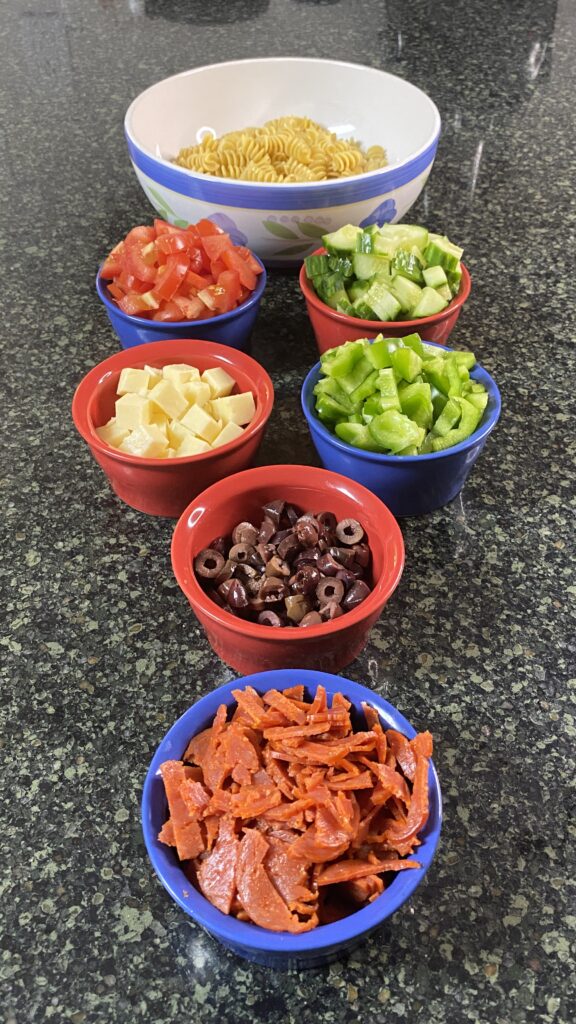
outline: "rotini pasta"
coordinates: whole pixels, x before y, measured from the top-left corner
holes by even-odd
[[[227,133],[219,138],[207,136],[197,145],[181,149],[173,163],[194,171],[228,179],[271,183],[320,181],[356,175],[387,166],[386,151],[379,145],[370,146],[366,151],[356,140],[343,140],[309,118],[292,116],[287,116],[270,120],[260,127],[250,127]]]

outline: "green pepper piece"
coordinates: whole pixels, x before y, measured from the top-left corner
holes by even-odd
[[[444,359],[445,367],[445,374],[448,381],[448,391],[447,393],[449,397],[457,396],[461,396],[462,392],[462,380],[458,364],[452,359],[450,354]]]
[[[411,348],[422,360],[425,356],[425,351],[419,333],[413,333],[402,338],[404,346]]]
[[[362,418],[364,423],[369,423],[374,416],[381,414],[384,410],[381,403],[380,398],[380,393],[376,392],[369,397],[365,401],[362,408]]]
[[[461,415],[461,410],[457,401],[453,398],[449,398],[446,403],[440,415],[432,427],[435,436],[444,436],[450,431],[458,425]]]
[[[373,418],[368,426],[371,436],[383,448],[395,453],[411,445],[419,446],[423,441],[425,434],[425,430],[419,427],[406,416],[395,409],[390,408],[380,415]]]
[[[467,401],[478,409],[483,413],[488,403],[488,394],[485,390],[483,393],[475,392],[470,393],[465,396]]]
[[[367,426],[349,421],[337,423],[335,427],[335,433],[339,438],[347,443],[364,450],[379,452],[383,450],[370,433]]]
[[[401,346],[400,339],[383,338],[380,334],[366,349],[366,356],[377,370],[392,366],[391,357],[391,353],[396,349]]]
[[[353,407],[357,407],[374,392],[379,373],[375,368],[350,394],[349,399]]]
[[[316,411],[318,416],[323,422],[333,424],[349,418],[350,412],[329,395],[320,395],[316,401]]]
[[[433,420],[433,409],[430,384],[425,383],[413,383],[408,385],[399,392],[401,408],[401,411],[411,419],[420,427],[428,429],[432,426]]]
[[[318,381],[313,390],[314,395],[318,396],[323,395],[327,395],[334,399],[347,410],[352,411],[352,405],[346,393],[340,386],[335,378],[325,377]]]
[[[349,396],[354,390],[373,372],[379,372],[373,370],[372,364],[365,357],[361,357],[346,374],[342,374],[334,375],[338,383]]]
[[[423,364],[422,371],[425,379],[439,391],[445,395],[448,395],[450,382],[445,371],[445,365],[446,361],[442,356],[437,356],[431,359],[427,359]]]
[[[448,400],[446,396],[439,392],[433,393],[432,403],[433,407],[433,417],[436,421],[440,416],[447,403]]]
[[[384,368],[378,372],[378,377],[376,381],[375,386],[379,393],[379,399],[382,411],[389,409],[395,409],[400,411],[401,406],[393,368]]]
[[[401,456],[411,456],[416,455],[420,452],[416,445],[410,445],[405,448],[397,452],[396,451],[396,455]]]
[[[364,349],[362,342],[347,342],[342,345],[328,350],[321,356],[321,366],[324,373],[337,378],[344,376],[349,373],[357,361],[363,357]]]
[[[455,397],[454,401],[460,406],[461,416],[458,426],[449,431],[443,436],[435,438],[432,442],[432,451],[441,451],[451,447],[467,439],[476,429],[482,417],[482,411],[474,406],[466,399],[459,397]]]
[[[474,353],[470,351],[465,351],[455,350],[450,354],[454,361],[463,366],[468,370],[470,370],[475,366],[476,361]]]
[[[423,365],[423,361],[412,348],[404,347],[396,350],[390,356],[393,368],[401,379],[412,382],[417,375],[421,372]]]
[[[433,451],[432,444],[434,437],[433,433],[429,431],[426,435],[419,449],[419,454],[428,454]]]

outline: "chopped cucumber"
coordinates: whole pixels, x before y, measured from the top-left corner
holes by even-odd
[[[445,236],[430,234],[429,238],[429,242],[424,253],[428,266],[441,266],[448,271],[455,271],[457,268],[463,253],[463,249],[455,245]]]
[[[369,253],[356,253],[352,258],[353,268],[356,278],[360,280],[368,280],[381,271],[389,272],[389,261],[384,257]]]
[[[327,250],[337,253],[343,252],[348,253],[355,251],[356,247],[356,240],[362,229],[360,227],[348,224],[334,232],[326,234],[322,238],[322,243]]]
[[[349,298],[352,303],[366,292],[370,286],[370,282],[367,280],[356,280],[347,286],[347,291]]]
[[[393,275],[400,275],[418,284],[424,284],[421,262],[414,253],[400,247],[397,251],[391,263],[391,271]]]
[[[412,318],[415,319],[431,316],[442,311],[449,304],[446,300],[442,298],[434,288],[429,288],[427,285],[423,290],[417,306],[412,309]]]
[[[382,321],[393,321],[401,310],[401,305],[383,282],[375,281],[361,299],[373,312],[371,319]]]
[[[426,285],[433,288],[439,288],[443,285],[449,284],[444,268],[438,265],[429,267],[423,270],[423,277]]]
[[[411,314],[413,309],[417,306],[421,298],[422,290],[414,281],[410,280],[406,277],[398,275],[393,278],[388,287],[391,292],[400,304],[402,312]]]

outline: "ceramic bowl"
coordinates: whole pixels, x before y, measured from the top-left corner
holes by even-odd
[[[207,340],[191,339],[172,339],[139,346],[137,352],[127,349],[116,353],[93,368],[79,384],[73,399],[72,412],[75,425],[108,479],[113,490],[127,505],[149,514],[177,518],[197,493],[215,482],[247,468],[255,457],[273,406],[274,395],[272,382],[264,369],[245,353]],[[126,367],[142,368],[147,364],[160,368],[171,363],[190,363],[202,371],[217,366],[222,367],[237,381],[237,391],[253,390],[257,412],[241,437],[212,451],[197,455],[166,459],[143,458],[124,453],[103,442],[95,432],[95,428],[104,424],[114,413],[117,385],[121,370]]]
[[[296,669],[261,673],[238,679],[216,689],[189,708],[167,733],[154,755],[145,780],[142,801],[142,827],[148,854],[158,878],[173,900],[198,924],[224,946],[240,956],[263,965],[278,969],[317,967],[335,960],[358,945],[415,893],[433,859],[440,835],[442,819],[442,804],[439,780],[433,762],[429,768],[429,819],[420,837],[422,841],[415,855],[422,867],[397,873],[382,895],[366,907],[335,923],[321,926],[301,935],[271,931],[224,914],[212,905],[187,878],[173,849],[158,841],[157,836],[167,817],[167,803],[159,768],[163,761],[181,758],[191,738],[211,724],[218,707],[223,703],[234,706],[231,690],[251,686],[262,694],[271,688],[283,689],[301,683],[311,695],[321,683],[330,696],[340,691],[349,699],[358,715],[359,724],[363,721],[361,705],[364,701],[376,710],[384,728],[392,728],[411,738],[416,734],[414,728],[393,706],[369,689],[343,677]],[[388,941],[394,941],[393,925]]]
[[[376,69],[340,61],[283,57],[226,62],[193,69],[160,81],[140,94],[130,105],[125,118],[125,133],[132,165],[145,194],[162,217],[176,224],[187,224],[209,216],[227,230],[235,243],[247,245],[270,266],[293,266],[318,246],[318,238],[348,222],[358,224],[401,220],[416,200],[432,168],[440,132],[440,116],[434,103],[425,93],[401,78]],[[342,137],[354,137],[367,146],[380,143],[387,150],[389,166],[357,176],[319,182],[267,184],[226,179],[194,172],[171,163],[182,147],[196,144],[207,133],[219,135],[289,114],[310,117]]]
[[[445,505],[456,497],[462,489],[500,415],[501,401],[499,390],[493,378],[478,363],[470,372],[471,379],[484,385],[489,395],[488,402],[481,423],[473,434],[463,442],[441,452],[411,456],[397,456],[365,451],[344,442],[329,430],[318,418],[315,409],[314,388],[321,375],[321,365],[319,361],[310,371],[304,381],[301,393],[301,404],[317,452],[326,469],[343,474],[365,486],[387,504],[393,514],[400,517],[422,515]]]
[[[303,263],[299,277],[300,287],[305,299],[308,313],[320,355],[329,349],[353,340],[364,338],[375,338],[379,333],[387,337],[402,337],[415,331],[430,341],[445,346],[471,290],[471,277],[466,267],[462,263],[462,278],[459,293],[443,311],[432,316],[411,320],[387,321],[369,321],[346,315],[336,311],[321,300],[310,283]],[[319,248],[317,254],[325,253],[325,249]]]
[[[243,351],[248,351],[252,333],[259,311],[261,300],[266,284],[266,273],[263,267],[262,273],[258,275],[256,287],[247,300],[230,312],[201,320],[189,321],[161,322],[124,313],[109,294],[106,280],[98,273],[96,280],[96,291],[104,305],[111,324],[123,348],[127,349],[153,342],[179,338],[187,339],[198,338],[207,341],[213,341]]]
[[[246,673],[296,665],[335,672],[349,664],[365,646],[370,631],[399,582],[404,565],[404,546],[401,531],[393,516],[377,497],[355,482],[333,473],[309,466],[278,465],[255,468],[221,481],[204,491],[186,508],[175,529],[172,544],[172,564],[177,581],[200,622],[215,653],[238,672]],[[229,534],[240,521],[262,521],[262,504],[281,497],[307,511],[331,511],[339,518],[355,517],[364,528],[372,554],[372,591],[360,605],[336,619],[308,628],[276,628],[246,621],[221,608],[205,593],[193,569],[194,557],[216,537]]]

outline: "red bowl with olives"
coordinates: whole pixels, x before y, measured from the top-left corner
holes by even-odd
[[[214,652],[241,674],[293,666],[337,673],[356,658],[367,642],[368,634],[400,580],[405,558],[401,531],[391,512],[374,494],[348,478],[311,466],[263,466],[236,474],[209,487],[190,504],[177,523],[172,542],[172,564],[177,581],[203,627]]]

